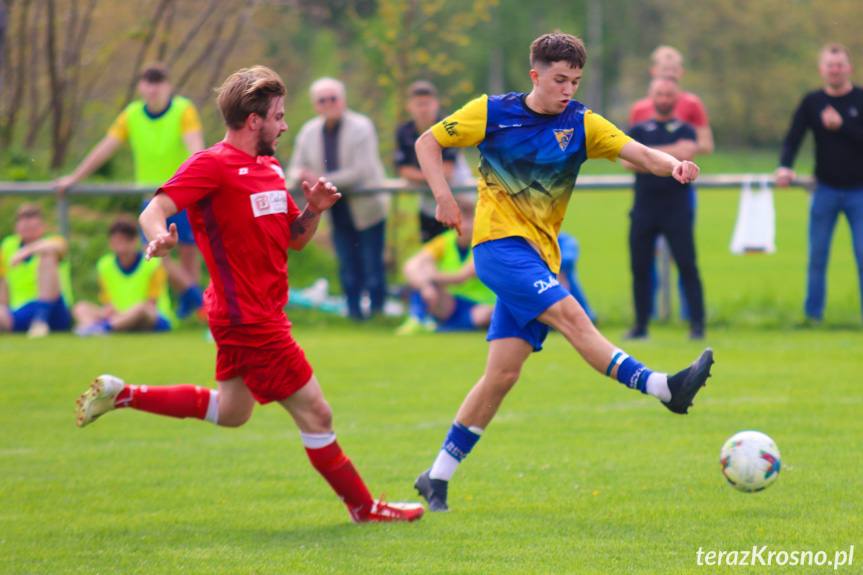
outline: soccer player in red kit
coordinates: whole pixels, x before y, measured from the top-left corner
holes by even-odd
[[[216,374],[218,390],[188,384],[169,386],[128,385],[116,376],[100,375],[78,401],[76,425],[83,427],[110,410],[126,407],[179,418],[194,417],[227,427],[241,427],[251,415],[255,403],[279,402],[294,419],[311,463],[346,504],[353,522],[417,520],[424,514],[420,503],[390,503],[373,499],[350,459],[342,452],[332,426],[332,412],[306,358],[290,332],[291,324],[282,310],[287,302],[287,249],[302,250],[314,234],[322,214],[341,197],[334,186],[322,178],[313,184],[304,181],[302,187],[308,205],[302,213],[287,192],[284,173],[274,155],[279,136],[288,129],[284,119],[285,87],[279,75],[261,66],[236,71],[220,88],[217,102],[228,129],[223,141],[189,159],[159,191],[139,219],[148,239],[147,257],[165,257],[178,242],[175,226],[166,227],[166,218],[187,208],[195,238],[210,272],[211,282],[204,296],[210,327],[218,348]]]

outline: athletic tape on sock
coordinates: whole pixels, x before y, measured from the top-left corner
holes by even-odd
[[[606,374],[608,377],[616,364],[618,366],[624,362],[623,361],[629,357],[626,353],[619,349],[615,349],[612,353],[612,359],[607,369]]]

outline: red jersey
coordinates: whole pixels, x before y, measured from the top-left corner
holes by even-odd
[[[706,109],[702,101],[695,95],[691,93],[681,91],[673,111],[674,118],[692,125],[696,128],[700,128],[709,125]],[[642,98],[633,105],[630,111],[629,123],[630,127],[653,119],[655,114],[655,108],[650,98]]]
[[[204,299],[209,322],[214,325],[256,324],[284,318],[283,310],[288,298],[288,245],[290,238],[290,226],[301,212],[287,192],[284,172],[276,159],[269,156],[253,157],[224,142],[191,156],[157,193],[165,193],[176,205],[178,210],[186,209],[196,242],[204,258],[211,277]]]

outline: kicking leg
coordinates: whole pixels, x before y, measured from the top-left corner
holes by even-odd
[[[219,424],[219,392],[210,388],[186,384],[167,386],[127,385],[122,379],[107,374],[97,377],[88,390],[77,400],[76,417],[76,426],[84,427],[102,415],[115,409],[127,407],[156,414],[179,418],[192,417],[209,421],[215,424]],[[220,388],[224,382],[219,382]]]
[[[571,295],[549,307],[538,319],[561,332],[585,360],[596,370],[618,380],[622,384],[658,398],[674,413],[686,414],[694,397],[710,375],[710,367],[713,362],[713,352],[709,347],[687,368],[672,376],[652,371],[610,343],[592,324],[581,307]]]

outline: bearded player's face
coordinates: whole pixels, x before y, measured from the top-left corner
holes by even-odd
[[[258,156],[273,156],[278,143],[279,136],[286,131],[288,127],[284,119],[285,115],[284,108],[284,97],[273,98],[267,114],[266,118],[258,118],[261,122],[256,150]]]

